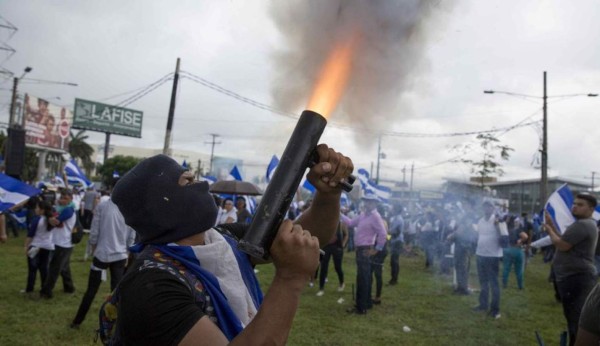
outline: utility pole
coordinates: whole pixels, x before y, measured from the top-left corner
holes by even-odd
[[[591,191],[593,194],[595,187],[595,175],[598,173],[594,171],[592,171],[591,174],[592,174],[591,177]],[[589,177],[584,177],[587,178]]]
[[[210,160],[209,173],[213,174],[212,173],[213,163],[214,152],[214,148],[216,144],[221,144],[221,142],[217,142],[216,139],[216,138],[220,136],[217,134],[210,134],[212,137],[212,141],[210,142],[204,142],[207,144],[211,144],[211,153]]]
[[[547,74],[545,70],[543,73],[543,137],[542,141],[541,162],[541,176],[540,193],[539,198],[540,208],[543,208],[545,204],[547,195],[547,188],[548,178],[547,174],[548,166],[548,149],[547,145],[548,137],[547,103]]]
[[[402,167],[403,179],[403,183],[406,183],[406,165],[404,165],[403,169]]]
[[[17,97],[17,91],[19,78],[15,77],[14,76],[13,83],[12,96],[11,100],[9,118],[9,127],[13,127],[15,120],[15,113]]]
[[[179,76],[180,64],[180,58],[177,58],[176,67],[174,76],[172,92],[169,111],[164,145],[163,150],[163,155],[171,155],[170,151],[171,135],[172,128],[176,102],[177,90]]]
[[[25,154],[25,132],[24,121],[22,121],[23,125],[22,127],[15,121],[18,85],[20,79],[33,70],[28,65],[20,77],[14,77],[11,101],[8,127],[7,132],[8,135],[5,142],[4,154],[5,168],[4,173],[20,180],[23,169]]]
[[[548,118],[547,99],[550,97],[580,96],[597,97],[598,93],[586,93],[565,95],[547,96],[547,72],[543,71],[543,96],[541,97],[543,101],[543,126],[542,147],[540,151],[541,155],[541,178],[539,190],[539,208],[543,208],[548,194]],[[484,90],[484,94],[503,94],[512,96],[516,96],[532,98],[541,98],[538,96],[528,95],[505,91]],[[536,208],[534,204],[533,208]]]
[[[411,199],[412,197],[413,185],[414,167],[414,161],[411,165],[410,183],[410,189],[409,187],[410,194]]]
[[[379,135],[378,140],[377,160],[376,175],[376,184],[379,184],[380,163],[381,153],[381,135]]]

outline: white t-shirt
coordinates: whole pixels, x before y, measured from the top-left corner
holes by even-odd
[[[221,224],[225,223],[228,218],[231,217],[233,220],[233,222],[237,222],[237,212],[236,208],[232,208],[229,212],[224,209],[221,209],[220,216],[217,222],[217,224]]]
[[[47,226],[47,219],[44,217],[40,217],[38,223],[36,227],[36,232],[32,240],[31,245],[40,248],[50,250],[54,250],[53,235],[53,231],[48,231]]]
[[[71,240],[71,234],[72,230],[76,223],[76,212],[71,217],[62,223],[62,227],[54,227],[52,231],[53,235],[53,241],[54,245],[64,248],[69,248],[73,247]]]
[[[476,251],[476,255],[486,257],[503,257],[503,252],[500,246],[499,241],[499,234],[494,223],[495,221],[495,216],[493,215],[488,219],[482,217],[479,221],[477,225],[477,230],[479,234],[478,239]]]

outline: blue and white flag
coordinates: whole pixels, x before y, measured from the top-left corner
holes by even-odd
[[[182,166],[184,169],[188,169],[189,168],[187,163],[185,159],[184,160],[182,164]]]
[[[266,181],[267,183],[270,182],[275,170],[279,163],[279,160],[276,155],[273,155],[269,164],[267,168],[266,175]]]
[[[37,189],[7,175],[0,173],[0,212],[3,212],[12,207],[27,200],[31,197],[35,196],[41,193],[41,190]]]
[[[228,177],[224,180],[234,180],[241,181],[243,180],[241,175],[237,167],[238,166],[234,166],[230,172]]]
[[[549,213],[559,234],[562,234],[566,228],[574,222],[575,222],[575,218],[572,214],[571,209],[574,201],[573,194],[567,184],[564,184],[551,194],[547,201],[544,209]]]
[[[71,159],[65,166],[64,170],[67,176],[68,183],[74,185],[80,184],[87,188],[93,185],[87,178],[81,169],[77,165],[74,159]]]
[[[348,206],[350,205],[350,201],[348,197],[347,193],[343,192],[342,193],[340,197],[340,205],[343,206]]]
[[[199,181],[204,181],[208,182],[209,185],[215,183],[217,180],[217,178],[213,176],[200,176]]]
[[[246,202],[246,209],[253,215],[254,215],[256,210],[257,204],[256,199],[252,196],[245,196]]]
[[[385,186],[376,184],[374,181],[369,178],[369,174],[366,170],[362,168],[357,171],[357,176],[364,192],[365,193],[369,193],[374,194],[383,202],[388,202],[389,198],[391,198],[391,189]]]
[[[120,175],[118,171],[114,170],[112,175],[113,179],[117,179],[120,178]]]
[[[316,191],[316,189],[306,178],[305,176],[301,185],[301,186],[312,194],[314,194]]]
[[[279,160],[276,155],[273,155],[269,164],[267,168],[266,177],[266,181],[269,183],[279,163]],[[312,194],[316,193],[316,188],[304,177],[300,185],[300,186],[308,191]]]
[[[22,227],[26,228],[27,226],[27,220],[26,222],[27,216],[27,209],[23,208],[15,212],[11,211],[7,214],[9,215]]]
[[[64,181],[63,178],[58,175],[57,174],[51,182],[52,184],[63,187],[67,187],[67,186]]]
[[[575,217],[572,214],[571,209],[574,202],[574,196],[567,184],[564,184],[551,194],[546,203],[544,210],[549,213],[558,233],[562,234],[570,225],[576,221]],[[531,246],[539,248],[553,244],[550,237],[546,236],[532,243]],[[600,206],[597,206],[592,216],[597,222],[600,218]],[[542,214],[542,223],[544,219]]]

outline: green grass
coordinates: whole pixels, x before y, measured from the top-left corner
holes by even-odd
[[[401,257],[400,283],[396,286],[384,286],[381,305],[375,307],[365,316],[347,314],[345,310],[352,305],[352,285],[355,281],[354,253],[346,253],[344,259],[346,290],[342,293],[337,292],[337,276],[331,266],[324,297],[316,297],[317,288],[305,288],[288,342],[289,345],[536,345],[535,330],[539,331],[548,345],[557,345],[560,332],[566,328],[560,304],[555,301],[552,286],[547,282],[548,265],[542,263],[540,255],[535,257],[526,269],[524,291],[517,290],[514,275],[510,277],[508,289],[502,290],[501,303],[502,319],[494,320],[481,313],[472,313],[471,308],[477,304],[477,295],[457,296],[452,294],[451,277],[425,270],[423,257]],[[68,326],[76,312],[86,287],[90,262],[82,262],[86,238],[76,247],[72,257],[71,267],[77,290],[74,295],[62,294],[62,280],[57,283],[54,300],[33,300],[18,292],[25,287],[27,268],[22,238],[9,238],[8,243],[0,245],[0,345],[92,345],[97,322],[97,312],[100,302],[109,290],[108,282],[103,283],[87,318],[79,330],[71,330]],[[260,266],[259,278],[265,292],[273,274],[272,265]],[[384,283],[389,280],[389,257],[384,270]],[[473,259],[471,285],[476,288],[477,284]],[[404,325],[411,327],[410,333],[401,331]],[[343,298],[346,302],[338,304],[338,298]],[[39,278],[35,289],[39,289]]]

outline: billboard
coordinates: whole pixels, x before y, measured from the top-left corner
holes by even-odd
[[[24,108],[23,113],[25,120],[25,144],[64,151],[68,151],[70,136],[70,131],[73,117],[71,111],[64,107],[52,104],[46,100],[25,94]]]
[[[133,137],[141,138],[141,132],[143,116],[143,112],[139,111],[81,99],[75,99],[74,115],[73,122],[73,128],[89,130]]]

